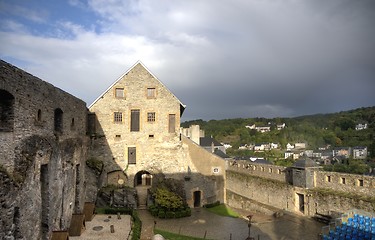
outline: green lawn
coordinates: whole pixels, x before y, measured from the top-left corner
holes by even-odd
[[[224,204],[220,204],[220,205],[213,207],[209,208],[205,208],[209,211],[218,215],[223,216],[233,217],[235,218],[240,217],[240,215],[228,207]]]
[[[158,229],[154,229],[154,234],[158,234],[162,235],[165,239],[172,240],[208,240],[206,239],[200,238],[188,236],[182,235],[177,234],[173,233]]]

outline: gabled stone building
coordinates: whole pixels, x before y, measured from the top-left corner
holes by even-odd
[[[190,205],[200,206],[205,203],[219,200],[223,202],[224,198],[224,185],[225,165],[224,160],[209,153],[203,153],[204,149],[194,146],[195,142],[180,135],[180,118],[185,108],[181,101],[162,84],[141,62],[137,63],[118,79],[89,106],[92,120],[89,124],[93,130],[92,134],[92,151],[90,151],[92,157],[104,162],[104,180],[101,184],[127,185],[133,187],[141,185],[151,185],[156,177],[170,178],[181,180],[185,189],[185,194]]]

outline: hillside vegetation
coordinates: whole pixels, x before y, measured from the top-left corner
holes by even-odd
[[[329,145],[332,147],[344,147],[367,146],[373,159],[375,156],[375,107],[367,107],[348,111],[344,111],[336,113],[311,115],[291,118],[242,118],[205,121],[201,119],[197,120],[182,122],[181,127],[188,127],[197,123],[204,130],[207,137],[211,135],[218,141],[231,144],[234,150],[245,144],[257,144],[267,142],[279,143],[284,150],[287,143],[306,142],[309,149],[316,149]],[[249,129],[244,126],[254,125],[259,126],[271,126],[271,132],[261,133],[254,129]],[[355,130],[355,126],[360,123],[367,123],[367,129],[361,130]],[[276,125],[286,123],[285,129],[277,130]]]

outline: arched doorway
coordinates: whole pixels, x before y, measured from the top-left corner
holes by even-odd
[[[152,184],[152,174],[151,174],[147,171],[142,170],[137,173],[134,178],[134,187],[141,185],[142,186],[151,186]]]
[[[0,132],[12,132],[14,128],[14,105],[15,99],[13,95],[7,91],[3,90],[0,89]]]
[[[194,191],[193,194],[194,207],[201,207],[201,191]]]

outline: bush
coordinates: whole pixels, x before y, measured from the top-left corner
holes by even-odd
[[[182,211],[183,215],[183,217],[186,217],[191,216],[191,209],[190,208],[186,208],[186,209]]]
[[[166,218],[174,218],[175,217],[175,213],[172,211],[167,211],[166,214]]]
[[[159,218],[165,218],[166,216],[165,211],[163,210],[159,210],[158,215]]]
[[[157,217],[158,215],[159,209],[154,205],[152,205],[148,207],[148,210],[153,217]]]
[[[182,211],[184,210],[179,210],[175,212],[175,218],[180,218],[184,216]]]
[[[119,213],[121,214],[132,215],[132,209],[124,208],[105,208],[104,211],[105,214],[115,214]]]
[[[142,223],[138,215],[137,211],[133,210],[131,215],[132,215],[133,222],[133,226],[132,231],[133,231],[131,240],[139,240],[141,236],[141,233]]]

